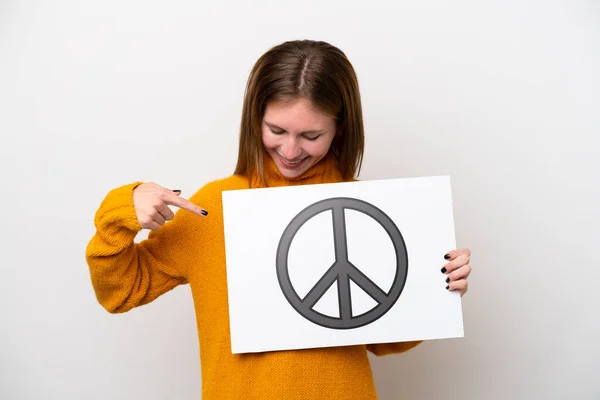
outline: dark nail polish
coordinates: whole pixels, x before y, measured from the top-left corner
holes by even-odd
[[[181,190],[173,190],[173,192],[181,193]]]
[[[445,254],[444,257],[447,261],[450,257],[450,255],[449,254]]]
[[[449,283],[450,279],[449,276],[446,280],[446,283]]]
[[[203,216],[207,216],[208,212],[206,210],[202,210],[201,213]]]
[[[447,270],[444,266],[441,270],[442,273],[445,273]]]
[[[449,286],[446,286],[447,291],[449,288]]]

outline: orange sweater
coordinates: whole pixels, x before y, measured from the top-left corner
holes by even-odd
[[[95,216],[96,231],[87,248],[86,256],[95,293],[100,304],[111,313],[121,313],[154,300],[162,294],[181,284],[189,284],[193,295],[200,346],[202,393],[202,400],[301,399],[325,399],[368,400],[377,398],[366,350],[378,355],[405,352],[421,342],[364,345],[233,355],[230,349],[228,303],[221,194],[223,190],[246,189],[251,186],[248,179],[236,175],[207,184],[189,199],[208,210],[208,217],[200,217],[182,209],[178,210],[174,219],[155,231],[151,231],[147,239],[135,244],[135,235],[141,230],[133,207],[132,190],[142,182],[131,183],[113,190],[106,196]],[[300,178],[290,181],[280,175],[270,157],[265,157],[265,178],[268,186],[279,186],[338,182],[342,181],[333,157],[329,155]]]

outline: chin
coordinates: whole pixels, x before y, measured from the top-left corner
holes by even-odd
[[[290,179],[294,179],[299,177],[307,171],[310,167],[311,166],[305,167],[301,169],[289,169],[284,166],[280,165],[278,167],[279,171],[285,178]]]

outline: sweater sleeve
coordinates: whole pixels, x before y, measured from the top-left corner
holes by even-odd
[[[174,219],[155,231],[151,231],[147,239],[138,244],[133,241],[142,228],[138,223],[133,202],[133,190],[143,182],[136,182],[111,190],[102,202],[95,216],[94,222],[96,230],[86,249],[86,258],[89,268],[92,284],[98,301],[109,313],[121,313],[150,302],[180,284],[187,283],[186,275],[178,253],[178,242],[182,235],[179,228],[182,210],[178,210]]]
[[[407,342],[385,343],[375,344],[371,344],[367,345],[367,350],[376,355],[381,356],[406,352],[417,346],[423,342],[421,341],[411,341]]]

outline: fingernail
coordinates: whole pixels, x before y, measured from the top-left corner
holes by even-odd
[[[205,216],[209,213],[205,210],[202,210],[201,213],[204,217]]]
[[[444,257],[446,260],[450,258],[450,255],[449,254],[445,254]]]
[[[449,284],[448,286],[446,286],[447,291],[449,288]]]
[[[173,192],[181,193],[181,190],[173,190]]]
[[[447,270],[444,266],[441,270],[442,273],[445,273]]]
[[[449,276],[446,280],[446,283],[449,283],[450,279]]]

